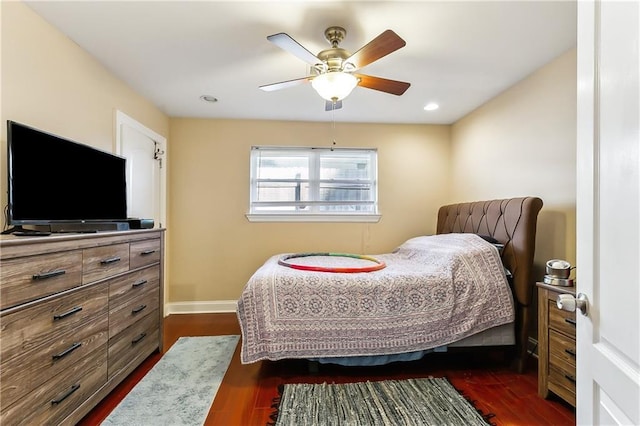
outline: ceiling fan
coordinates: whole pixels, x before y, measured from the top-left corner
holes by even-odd
[[[268,40],[273,43],[311,65],[310,75],[296,79],[260,86],[263,91],[274,91],[310,82],[319,95],[326,100],[326,111],[341,108],[343,99],[357,86],[397,95],[401,95],[410,87],[410,83],[382,78],[358,73],[356,71],[389,54],[405,46],[406,42],[391,30],[386,30],[353,54],[338,46],[346,35],[346,30],[338,26],[331,26],[325,30],[324,34],[331,47],[322,51],[315,55],[301,45],[286,33],[280,33],[268,36]]]

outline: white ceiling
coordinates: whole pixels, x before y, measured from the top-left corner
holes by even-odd
[[[107,68],[171,117],[225,118],[324,121],[450,124],[462,117],[575,45],[576,41],[576,2],[546,1],[470,1],[326,1],[123,1],[28,1],[31,8],[96,58]],[[324,37],[324,29],[336,25],[347,29],[347,36],[340,46],[353,53],[388,28],[406,40],[406,46],[362,69],[362,73],[412,83],[406,93],[399,97],[358,86],[344,102],[344,107],[334,113],[324,111],[324,102],[308,84],[273,92],[260,91],[257,86],[307,76],[308,64],[266,40],[267,35],[284,32],[315,54],[329,46]],[[425,112],[423,108],[428,101],[440,103],[439,111]],[[219,102],[211,104],[198,99],[204,94],[216,97]]]

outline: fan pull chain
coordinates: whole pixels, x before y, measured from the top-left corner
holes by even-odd
[[[332,145],[330,149],[332,151],[334,151],[334,148],[336,144],[335,135],[335,111],[336,101],[332,102],[332,109],[331,114],[332,112]]]

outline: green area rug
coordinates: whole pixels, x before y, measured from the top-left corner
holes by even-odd
[[[239,339],[237,335],[223,336],[181,337],[130,392],[104,421],[102,425],[122,425],[133,426],[162,425],[202,425],[207,417],[209,410],[231,360]]]
[[[385,425],[419,426],[432,425],[487,425],[489,416],[483,416],[444,378],[424,378],[420,379],[394,380],[340,384],[284,384],[279,399],[274,405],[273,425],[279,426],[328,425],[358,426]]]

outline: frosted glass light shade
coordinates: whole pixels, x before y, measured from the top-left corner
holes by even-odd
[[[343,72],[328,72],[319,75],[314,78],[311,83],[313,87],[321,97],[329,101],[336,101],[341,100],[348,96],[358,83],[358,79],[351,74]]]

